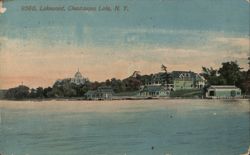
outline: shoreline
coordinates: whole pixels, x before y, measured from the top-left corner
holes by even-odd
[[[193,98],[175,97],[157,97],[139,98],[133,98],[125,97],[127,98],[123,98],[105,99],[98,99],[90,100],[83,98],[50,98],[32,99],[23,99],[19,100],[15,99],[0,99],[0,101],[18,101],[16,102],[23,101],[30,101],[37,102],[54,101],[70,101],[68,102],[75,101],[94,101],[92,102],[97,101],[128,101],[135,100],[133,101],[144,100],[178,100],[250,100],[250,98],[243,98],[245,97],[237,98]]]

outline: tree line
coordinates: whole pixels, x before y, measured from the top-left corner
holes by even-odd
[[[203,71],[202,75],[207,81],[207,86],[205,87],[209,87],[211,85],[234,85],[238,87],[242,90],[243,93],[247,92],[248,94],[249,85],[246,84],[250,77],[250,72],[249,68],[248,71],[243,71],[238,64],[237,61],[232,61],[228,62],[223,62],[221,67],[219,69],[215,69],[211,67],[210,68],[204,67],[202,67],[202,71]]]
[[[83,84],[82,85],[78,85],[74,83],[72,83],[70,79],[65,79],[60,81],[56,81],[53,85],[52,87],[43,88],[41,87],[35,88],[37,89],[26,87],[28,86],[21,85],[17,87],[8,89],[6,93],[5,94],[5,98],[8,99],[16,100],[25,99],[31,99],[36,98],[40,99],[49,98],[61,98],[80,97],[84,97],[84,94],[89,90],[96,90],[98,87],[103,86],[108,86],[112,88],[115,93],[125,92],[132,91],[136,91],[140,89],[140,87],[149,76],[145,75],[145,76],[130,77],[122,80],[114,78],[106,80],[107,81],[101,82],[96,82],[98,81],[93,82],[87,81]]]
[[[138,91],[142,85],[144,85],[150,81],[152,82],[153,74],[148,75],[144,75],[136,74],[136,76],[133,75],[127,78],[121,80],[121,79],[112,78],[102,82],[96,82],[87,81],[82,85],[77,85],[74,83],[70,82],[70,79],[65,79],[60,81],[56,81],[53,86],[45,88],[39,87],[35,89],[27,87],[28,86],[21,85],[17,87],[8,89],[5,94],[5,98],[14,100],[31,99],[57,98],[83,97],[85,93],[89,90],[95,90],[101,86],[108,86],[112,88],[115,93],[127,92]],[[241,89],[243,93],[249,93],[249,85],[246,84],[246,81],[250,79],[250,71],[242,71],[237,62],[235,61],[231,61],[227,62],[223,62],[220,68],[216,69],[209,67],[202,67],[202,71],[201,75],[206,79],[207,83],[205,89],[211,85],[235,85]],[[167,71],[164,65],[164,69],[165,73],[161,74],[162,78],[166,80],[168,83],[172,81],[171,76]]]

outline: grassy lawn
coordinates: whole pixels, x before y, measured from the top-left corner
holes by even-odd
[[[138,95],[139,91],[135,91],[133,92],[127,92],[115,93],[114,96],[134,96]]]
[[[187,90],[178,90],[170,93],[170,97],[183,97],[192,98],[201,97],[202,95],[202,90],[198,89],[191,89]]]

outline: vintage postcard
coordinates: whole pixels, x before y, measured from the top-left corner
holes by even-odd
[[[0,0],[0,155],[250,155],[250,42],[249,38],[250,24],[250,0],[244,0]]]

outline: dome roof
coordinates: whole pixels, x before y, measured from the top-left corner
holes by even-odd
[[[82,75],[79,71],[75,73],[75,78],[82,78]]]

